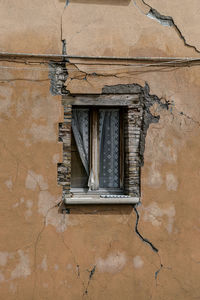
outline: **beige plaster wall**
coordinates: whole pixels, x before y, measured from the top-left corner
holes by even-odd
[[[48,65],[46,61],[32,61],[28,63],[18,62],[1,62],[0,77],[0,201],[1,208],[0,227],[0,299],[122,299],[187,300],[200,298],[199,275],[199,267],[200,257],[198,249],[200,245],[199,195],[200,191],[199,181],[200,171],[199,148],[200,85],[199,80],[200,68],[197,63],[192,67],[181,66],[161,67],[124,64],[108,61],[109,66],[96,61],[85,61],[71,60],[67,65],[69,76],[65,86],[72,92],[99,93],[104,85],[137,83],[144,87],[146,81],[150,87],[150,93],[170,102],[169,110],[162,110],[159,105],[154,105],[151,110],[153,114],[161,116],[158,124],[151,124],[147,136],[141,182],[142,190],[141,204],[138,208],[140,216],[138,228],[141,234],[150,241],[160,251],[154,252],[148,244],[143,242],[135,233],[136,216],[132,206],[77,207],[71,208],[70,214],[61,214],[57,205],[60,201],[62,192],[57,183],[57,163],[62,161],[62,144],[58,142],[58,123],[63,121],[63,112],[60,96],[52,96],[49,90]],[[198,57],[199,27],[196,18],[199,7],[198,2],[172,1],[165,6],[154,0],[148,3],[162,14],[171,16],[185,36],[186,40],[197,48],[187,47],[173,27],[165,27],[145,15],[148,11],[147,6],[135,0],[137,6],[131,1],[80,1],[71,0],[68,6],[64,9],[65,1],[35,1],[27,5],[27,1],[1,1],[1,51],[16,52],[61,53],[60,18],[63,13],[63,36],[67,42],[67,52],[72,55],[163,56],[179,56]],[[196,12],[189,25],[185,21],[192,12]]]

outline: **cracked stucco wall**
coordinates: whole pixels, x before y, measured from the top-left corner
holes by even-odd
[[[49,60],[42,58],[1,60],[0,77],[0,219],[0,298],[9,300],[34,299],[135,299],[144,300],[148,299],[185,300],[198,299],[200,295],[199,278],[200,274],[199,235],[200,226],[199,183],[200,170],[199,149],[200,85],[199,81],[200,67],[198,61],[191,64],[163,64],[147,63],[80,60],[71,59],[66,64],[68,75],[65,86],[72,93],[101,93],[103,86],[121,84],[138,84],[143,87],[148,83],[150,95],[155,95],[161,103],[168,103],[168,110],[156,102],[149,109],[153,116],[160,116],[159,122],[151,124],[147,132],[141,179],[142,195],[141,200],[142,204],[137,207],[139,221],[133,208],[129,206],[74,207],[70,209],[70,214],[61,214],[59,204],[61,200],[62,190],[57,184],[57,163],[62,163],[62,144],[58,142],[58,124],[63,122],[63,109],[60,96],[53,96],[50,91],[49,68]],[[159,1],[135,1],[71,0],[67,7],[65,0],[41,1],[28,2],[23,0],[13,1],[1,1],[1,51],[32,53],[62,53],[62,39],[66,39],[66,52],[72,55],[91,55],[169,57],[199,57],[198,51],[186,45],[173,26],[165,26],[147,16],[151,7],[161,15],[171,17],[183,35],[187,43],[199,49],[199,32],[198,19],[200,7],[199,0],[188,3],[177,0],[165,5]],[[158,251],[153,251],[152,247],[137,235],[134,228],[138,219],[137,229],[143,238],[151,242]]]

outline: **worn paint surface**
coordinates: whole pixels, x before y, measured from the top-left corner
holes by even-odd
[[[0,212],[0,299],[142,299],[190,300],[200,298],[199,276],[200,248],[200,207],[199,203],[200,185],[199,135],[200,131],[200,85],[199,81],[200,69],[198,64],[191,66],[146,66],[121,64],[113,65],[113,61],[83,61],[71,60],[67,63],[68,77],[65,88],[73,93],[100,93],[105,85],[137,83],[144,87],[146,81],[150,88],[150,94],[155,94],[162,102],[169,101],[168,111],[156,104],[151,107],[151,114],[160,116],[159,122],[151,124],[147,133],[141,178],[142,204],[137,208],[140,215],[138,226],[139,232],[158,249],[157,253],[135,233],[136,215],[131,206],[72,207],[69,214],[62,214],[59,209],[62,194],[62,190],[57,184],[57,163],[62,163],[62,143],[58,143],[58,123],[63,122],[63,108],[61,104],[61,96],[53,96],[50,92],[48,61],[41,59],[33,59],[29,62],[17,61],[2,61],[0,71]],[[130,1],[70,0],[68,6],[64,0],[28,2],[23,0],[13,1],[1,1],[0,17],[1,27],[1,51],[37,53],[62,53],[62,39],[66,39],[66,53],[73,55],[148,56],[173,57],[199,57],[200,43],[199,11],[200,7],[199,1],[188,2],[177,0],[166,4],[159,1],[148,0],[147,5],[142,1]],[[170,17],[180,32],[174,26],[163,26],[162,22],[149,14],[151,7],[161,15]]]

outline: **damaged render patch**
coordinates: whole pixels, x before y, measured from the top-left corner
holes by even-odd
[[[49,65],[49,69],[50,87],[50,91],[52,95],[61,95],[69,93],[66,91],[65,82],[67,80],[68,74],[66,67],[65,62],[50,62]]]
[[[48,185],[45,181],[42,175],[38,174],[37,175],[34,171],[30,170],[29,170],[27,175],[25,184],[26,188],[34,191],[34,189],[35,191],[38,185],[40,189],[41,190],[46,190],[48,189]]]
[[[161,25],[166,26],[173,26],[174,24],[173,19],[171,17],[162,15],[157,12],[159,11],[155,11],[157,10],[151,8],[147,15],[150,18],[155,20],[161,24]]]
[[[108,257],[104,259],[100,258],[97,259],[96,264],[98,271],[103,272],[116,273],[118,272],[125,266],[126,262],[126,257],[124,253],[116,252],[118,253],[114,253],[107,256]]]
[[[31,274],[30,263],[28,256],[21,250],[16,251],[18,252],[19,258],[19,262],[16,267],[12,272],[11,275],[11,279],[19,278],[22,277],[26,277],[30,275]]]
[[[176,191],[178,186],[178,181],[176,177],[173,175],[175,174],[169,173],[167,174],[166,175],[166,182],[167,190],[170,191]]]
[[[133,262],[134,268],[139,269],[143,267],[144,263],[141,257],[140,256],[136,256],[133,258]]]
[[[151,123],[158,123],[161,116],[157,115],[153,115],[151,111],[151,107],[155,104],[156,104],[162,109],[168,110],[169,108],[170,102],[165,100],[163,103],[156,95],[151,95],[150,93],[150,89],[148,83],[145,83],[145,86],[143,87],[137,84],[121,84],[110,86],[105,86],[102,90],[102,94],[139,94],[141,105],[143,108],[143,117],[142,126],[140,134],[140,142],[139,151],[140,159],[139,157],[140,162],[140,166],[143,166],[144,162],[145,141],[148,129]]]
[[[41,191],[39,194],[38,206],[38,210],[40,214],[42,214],[45,218],[45,225],[47,226],[50,224],[54,226],[58,232],[63,232],[66,230],[67,226],[68,216],[64,214],[59,214],[58,211],[57,202],[58,202],[56,198],[47,191]]]
[[[157,227],[161,226],[163,223],[169,234],[172,233],[173,228],[174,218],[176,213],[174,205],[172,205],[167,208],[165,208],[163,209],[158,206],[157,203],[154,202],[148,206],[143,208],[144,210],[144,215],[143,217],[144,221],[149,222],[154,226]],[[166,223],[163,218],[165,216],[166,216],[168,220]]]

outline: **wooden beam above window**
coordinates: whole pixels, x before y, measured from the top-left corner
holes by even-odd
[[[110,95],[87,95],[63,96],[62,103],[63,101],[63,105],[82,105],[86,106],[90,105],[95,106],[122,106],[139,105],[139,94],[112,94]]]

